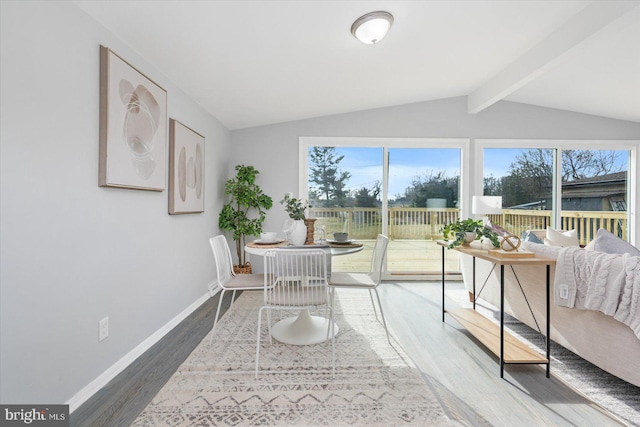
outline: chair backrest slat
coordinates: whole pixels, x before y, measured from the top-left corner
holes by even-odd
[[[369,274],[372,280],[376,283],[380,283],[382,276],[384,265],[384,261],[386,256],[388,244],[389,240],[388,237],[381,234],[379,234],[376,239],[376,242],[374,246],[371,262]]]
[[[264,259],[266,275],[275,277],[274,285],[265,290],[265,303],[272,305],[295,307],[311,307],[326,304],[328,296],[326,259],[326,251],[317,249],[275,249],[266,252]]]

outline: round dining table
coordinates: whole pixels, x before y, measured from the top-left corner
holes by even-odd
[[[279,240],[274,243],[262,243],[250,242],[244,248],[246,253],[258,256],[263,256],[268,250],[286,246],[283,240]],[[329,248],[332,256],[348,255],[359,252],[363,250],[363,245],[359,243],[352,243],[350,244],[329,244]],[[327,245],[305,245],[304,248],[312,249],[316,247],[321,247]]]
[[[328,333],[329,323],[329,319],[319,316],[313,316],[308,309],[301,309],[298,317],[289,317],[279,321],[271,327],[271,336],[278,341],[288,344],[295,345],[309,345],[322,343],[333,336]],[[283,240],[272,243],[253,242],[249,243],[245,246],[245,252],[252,255],[260,256],[264,256],[268,250],[286,246]],[[332,256],[338,256],[352,254],[363,250],[363,245],[359,243],[343,244],[328,245]],[[303,247],[308,249],[327,247],[327,245],[306,245]],[[332,330],[334,337],[338,332],[338,325],[334,322]]]

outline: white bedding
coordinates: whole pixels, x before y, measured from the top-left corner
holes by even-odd
[[[598,310],[629,326],[640,339],[640,257],[626,254],[610,254],[594,251],[589,251],[576,247],[561,248],[558,255],[555,276],[555,301],[556,305],[572,308]]]

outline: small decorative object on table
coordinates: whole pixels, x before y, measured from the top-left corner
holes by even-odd
[[[496,224],[489,223],[487,224],[498,236],[502,237],[502,241],[500,243],[500,249],[490,250],[488,254],[502,258],[531,258],[536,256],[533,252],[519,250],[521,243],[521,239],[517,236],[513,234]]]
[[[483,220],[468,219],[459,220],[445,225],[441,230],[445,241],[449,241],[452,234],[454,239],[448,246],[449,250],[461,245],[467,245],[472,241],[484,237],[490,240],[494,247],[499,247],[500,245],[497,233],[488,226],[483,225]]]
[[[318,230],[319,237],[316,243],[321,245],[326,244],[326,238],[325,225],[319,225],[319,226],[315,228]]]
[[[307,233],[305,243],[305,245],[310,245],[315,243],[314,238],[315,227],[316,218],[305,218],[304,221],[305,225],[307,229]]]
[[[501,249],[505,251],[517,251],[521,244],[521,241],[519,237],[515,235],[511,234],[505,236],[503,236],[503,239],[501,243]]]
[[[305,211],[309,206],[307,201],[302,201],[296,198],[292,197],[292,193],[285,193],[284,199],[279,203],[285,206],[285,210],[294,223],[291,227],[286,227],[289,231],[288,236],[290,239],[292,244],[296,246],[300,246],[304,245],[308,238],[307,227],[304,222],[305,218]],[[311,241],[313,244],[313,232],[311,235]]]

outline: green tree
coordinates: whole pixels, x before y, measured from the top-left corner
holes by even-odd
[[[503,194],[502,185],[502,178],[497,178],[493,176],[488,176],[490,177],[485,177],[483,181],[484,185],[484,189],[483,194],[489,196],[499,196]]]
[[[427,199],[438,198],[447,200],[447,207],[455,207],[458,199],[458,191],[459,177],[447,177],[446,172],[442,171],[437,172],[429,171],[423,176],[417,176],[413,178],[411,186],[405,190],[405,195],[402,197],[410,207],[426,207]]]
[[[354,201],[354,205],[357,207],[379,207],[381,204],[379,197],[381,190],[381,183],[378,181],[376,181],[373,188],[371,189],[364,187],[361,188],[355,192]]]
[[[224,205],[219,215],[219,225],[220,229],[231,231],[236,242],[236,250],[240,267],[245,267],[246,263],[244,250],[246,235],[257,236],[262,232],[262,225],[266,217],[266,211],[272,207],[272,198],[264,193],[262,189],[255,183],[259,171],[252,166],[236,165],[236,177],[225,181],[225,194],[229,196],[229,202]]]
[[[503,179],[503,207],[515,206],[542,200],[550,199],[553,179],[553,163],[552,161],[553,151],[549,149],[534,149],[528,150],[517,156],[515,161],[510,166],[509,171],[509,175]]]
[[[347,201],[348,192],[345,188],[347,182],[352,175],[348,172],[344,172],[339,169],[339,163],[343,160],[344,156],[338,156],[337,152],[335,147],[311,147],[309,155],[310,164],[309,167],[309,178],[310,186],[309,193],[311,205],[315,207],[338,207],[345,206]],[[312,195],[317,198],[312,199]]]

